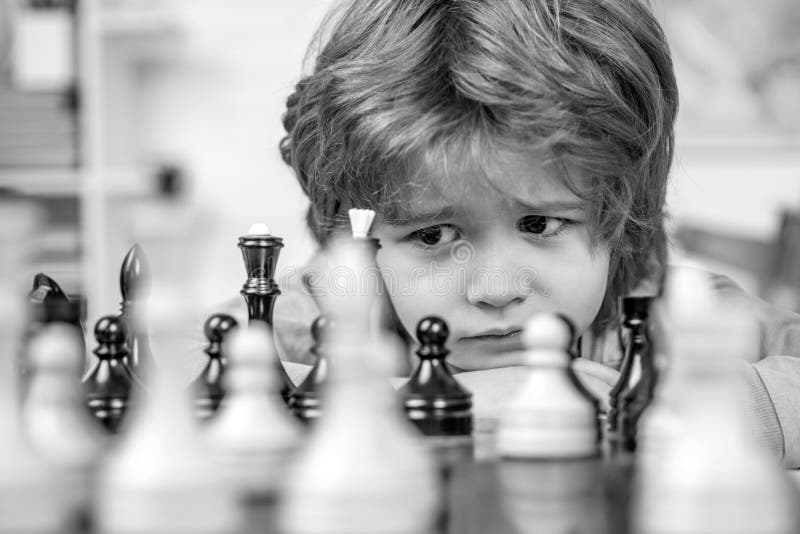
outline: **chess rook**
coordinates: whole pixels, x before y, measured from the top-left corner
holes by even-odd
[[[271,327],[273,323],[272,318],[275,300],[282,293],[274,280],[274,276],[280,251],[283,246],[283,240],[279,237],[270,235],[267,227],[261,224],[251,226],[251,233],[239,238],[237,246],[241,249],[247,278],[240,292],[246,302],[249,321],[263,321]],[[286,372],[275,350],[275,362],[278,367],[279,374],[282,384],[281,395],[287,403],[294,385]]]
[[[154,363],[146,326],[137,308],[147,297],[150,290],[151,276],[146,257],[141,247],[137,244],[130,249],[123,260],[120,271],[121,311],[120,315],[127,325],[127,344],[129,353],[127,360],[129,367],[134,374],[140,377],[146,373],[145,368]]]

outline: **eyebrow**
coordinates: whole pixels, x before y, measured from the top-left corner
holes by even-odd
[[[557,200],[533,203],[524,202],[518,199],[515,199],[514,203],[525,209],[536,212],[551,213],[585,211],[586,209],[586,203],[582,200]]]
[[[399,209],[390,216],[386,218],[384,222],[391,226],[410,226],[422,224],[437,220],[454,218],[459,212],[454,208],[450,206],[447,206],[426,211],[415,212],[410,210]],[[518,206],[530,211],[545,214],[550,213],[581,212],[585,211],[585,202],[580,200],[559,200],[531,203],[524,202],[515,198],[514,203]]]
[[[391,226],[405,226],[416,225],[440,219],[448,219],[453,218],[457,215],[457,210],[449,205],[444,207],[438,208],[426,211],[415,212],[410,210],[403,209],[399,209],[389,217],[384,221]]]

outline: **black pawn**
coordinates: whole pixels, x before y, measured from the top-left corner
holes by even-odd
[[[290,397],[289,406],[293,413],[302,421],[307,423],[320,417],[322,413],[322,408],[320,398],[320,392],[328,376],[330,363],[326,352],[325,341],[330,339],[330,334],[333,328],[333,322],[324,315],[316,318],[312,324],[311,331],[313,342],[311,353],[316,359],[313,368],[305,378],[296,388]]]
[[[128,353],[126,345],[127,330],[125,322],[118,316],[109,315],[98,319],[95,328],[95,335],[98,345],[94,352],[98,360],[84,381],[89,409],[98,420],[110,431],[115,434],[127,410],[132,389],[140,385],[126,364]]]
[[[225,391],[223,383],[223,378],[227,362],[222,349],[222,344],[229,332],[239,325],[232,316],[222,313],[218,313],[210,316],[204,324],[204,333],[208,341],[205,351],[209,359],[204,369],[191,385],[195,395],[195,412],[200,420],[208,420],[219,407],[225,395]]]
[[[420,346],[416,353],[420,359],[419,365],[409,380],[400,390],[408,417],[425,436],[470,436],[473,428],[472,403],[472,394],[462,387],[449,371],[445,359],[449,352],[445,345],[450,332],[444,320],[431,316],[421,320],[417,328],[417,336]]]
[[[138,376],[143,376],[148,373],[143,369],[151,366],[154,362],[149,343],[149,338],[146,326],[137,317],[139,303],[145,299],[150,288],[151,277],[148,264],[141,246],[136,244],[128,252],[123,260],[120,271],[121,310],[120,317],[126,322],[128,355],[126,360],[131,371]]]

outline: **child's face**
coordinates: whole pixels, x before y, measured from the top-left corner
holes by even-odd
[[[383,244],[377,257],[396,311],[406,330],[414,337],[417,323],[425,316],[438,315],[446,320],[450,328],[450,364],[464,371],[522,364],[521,354],[512,352],[520,347],[519,330],[532,315],[539,312],[562,312],[573,320],[580,334],[591,324],[600,308],[605,293],[609,266],[609,249],[602,243],[591,244],[584,203],[559,178],[560,170],[531,155],[503,151],[486,169],[473,164],[452,165],[422,174],[418,183],[424,184],[400,221],[377,220],[372,232]],[[571,174],[572,181],[580,188],[584,180]]]

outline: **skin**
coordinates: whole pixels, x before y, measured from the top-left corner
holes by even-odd
[[[390,219],[378,217],[371,232],[381,240],[382,247],[377,258],[398,317],[408,332],[415,333],[416,325],[426,315],[441,315],[450,327],[450,364],[458,370],[488,369],[523,364],[519,331],[534,313],[559,311],[574,320],[579,334],[586,330],[598,313],[606,288],[609,265],[609,249],[601,243],[591,243],[584,203],[563,182],[564,171],[578,188],[585,187],[585,179],[569,169],[548,164],[538,155],[505,150],[482,166],[461,158],[447,158],[461,163],[455,165],[446,159],[419,174],[417,192],[402,216]]]

